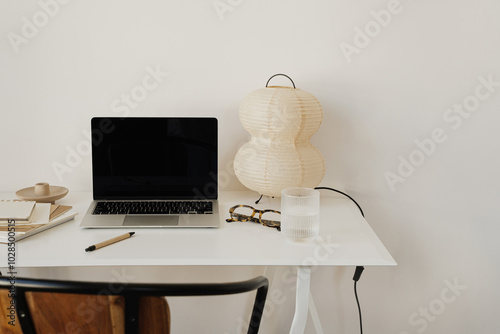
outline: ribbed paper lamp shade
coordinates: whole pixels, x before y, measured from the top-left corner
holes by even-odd
[[[240,105],[239,114],[240,120],[243,126],[251,135],[251,139],[238,150],[234,162],[235,173],[242,184],[260,194],[280,197],[281,190],[291,187],[304,187],[313,188],[319,184],[324,176],[325,168],[324,160],[319,150],[310,143],[310,138],[319,128],[323,118],[322,108],[318,100],[312,95],[295,87],[270,86],[266,84],[265,88],[259,89],[246,96]]]

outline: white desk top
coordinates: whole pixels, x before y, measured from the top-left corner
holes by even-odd
[[[91,201],[91,193],[69,193],[67,197],[56,202],[59,204],[72,205],[79,213],[76,219],[20,241],[16,243],[16,267],[102,266],[181,265],[238,265],[261,266],[270,265],[355,266],[359,265],[374,266],[384,266],[397,265],[394,260],[353,203],[340,195],[321,192],[321,215],[320,238],[316,241],[306,244],[296,243],[286,240],[282,234],[275,229],[266,227],[259,224],[235,222],[226,224],[225,219],[229,217],[228,211],[231,206],[238,204],[248,204],[261,209],[280,209],[280,199],[264,198],[259,205],[252,205],[258,197],[255,192],[245,191],[220,193],[221,227],[217,229],[133,229],[137,233],[129,239],[92,252],[83,251],[89,246],[130,231],[121,229],[80,229],[79,224]],[[0,267],[7,267],[7,245],[0,245]],[[14,199],[14,194],[0,193],[0,199]]]

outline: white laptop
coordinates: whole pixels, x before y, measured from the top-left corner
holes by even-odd
[[[150,117],[110,118],[96,117],[91,120],[92,140],[92,162],[93,200],[79,227],[86,228],[161,228],[184,227],[220,227],[218,196],[218,123],[216,118],[204,117]]]

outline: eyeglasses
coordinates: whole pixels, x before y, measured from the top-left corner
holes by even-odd
[[[231,218],[225,220],[228,222],[245,222],[249,221],[261,224],[265,226],[275,228],[279,231],[281,230],[279,221],[281,212],[274,210],[260,210],[256,209],[251,206],[247,205],[235,205],[229,209],[230,216]],[[258,213],[258,217],[254,216]]]

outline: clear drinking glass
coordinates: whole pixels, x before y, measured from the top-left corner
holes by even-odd
[[[284,235],[290,239],[296,241],[310,241],[319,234],[320,216],[320,200],[319,191],[309,188],[294,187],[282,190],[281,197],[281,230]]]

